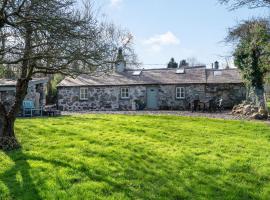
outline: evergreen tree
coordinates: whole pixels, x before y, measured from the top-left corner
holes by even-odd
[[[167,68],[177,68],[178,67],[178,63],[175,62],[174,58],[171,58],[170,62],[168,64]]]
[[[265,96],[264,87],[265,81],[267,74],[270,70],[270,30],[269,21],[262,19],[256,19],[249,21],[245,21],[245,22],[230,30],[227,40],[232,42],[236,42],[236,48],[234,52],[235,64],[240,70],[245,81],[250,91],[249,96],[251,101],[260,107],[267,111],[266,101]]]

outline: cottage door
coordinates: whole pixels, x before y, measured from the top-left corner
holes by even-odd
[[[147,89],[147,108],[150,109],[158,109],[158,88],[154,87],[150,87],[148,88]]]

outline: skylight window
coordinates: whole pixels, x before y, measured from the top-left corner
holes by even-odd
[[[138,76],[141,75],[142,71],[141,70],[139,71],[134,71],[132,75],[134,76]]]
[[[214,76],[221,76],[222,74],[222,72],[220,71],[214,71]]]
[[[177,69],[176,72],[176,74],[184,74],[185,72],[184,68],[180,68],[182,69]]]

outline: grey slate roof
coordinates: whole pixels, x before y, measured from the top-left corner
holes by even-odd
[[[4,87],[9,86],[15,86],[16,85],[16,81],[9,79],[0,79],[0,88],[2,86],[6,86]]]
[[[0,79],[0,87],[15,87],[17,82],[16,80],[10,79]],[[33,78],[30,82],[30,84],[35,84],[44,83],[48,82],[48,79],[46,78]]]
[[[223,83],[243,83],[243,81],[241,77],[241,75],[238,69],[231,69],[217,70],[207,69],[206,72],[207,77],[206,78],[207,83],[218,83],[216,84]],[[221,73],[221,75],[215,75],[215,73]]]
[[[204,66],[200,66],[196,67],[191,67],[185,68],[185,73],[181,74],[177,74],[176,71],[178,69],[144,69],[139,76],[132,76],[134,70],[127,70],[122,73],[118,73],[106,74],[99,76],[95,76],[81,75],[74,79],[67,76],[63,81],[58,84],[58,87],[88,86],[113,86],[136,85],[149,85],[162,84],[166,85],[171,84],[192,84],[207,83],[209,79],[209,83],[242,83],[240,75],[237,69],[218,70],[223,72],[220,76],[214,76],[213,70],[208,69]]]

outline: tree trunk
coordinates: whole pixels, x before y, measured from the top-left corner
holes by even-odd
[[[14,128],[15,118],[11,118],[7,116],[6,115],[3,119],[2,117],[0,124],[1,124],[0,135],[0,149],[5,150],[11,150],[16,149],[20,147],[19,143],[16,138],[15,135]]]
[[[250,101],[259,108],[259,113],[264,119],[267,118],[269,113],[266,101],[265,91],[263,87],[257,88],[254,87],[252,88],[253,87],[249,88],[249,101]]]
[[[20,147],[18,140],[17,140],[15,135],[14,126],[16,118],[17,115],[20,110],[23,101],[27,93],[28,83],[29,83],[29,79],[18,79],[17,81],[16,90],[15,101],[13,105],[9,111],[7,113],[7,111],[2,102],[0,102],[0,149],[7,150],[11,150],[16,149]]]
[[[256,88],[255,91],[256,101],[256,105],[260,106],[259,107],[259,108],[263,108],[268,114],[268,108],[267,106],[265,93],[264,88]]]
[[[269,112],[266,101],[266,97],[264,88],[263,86],[261,87],[249,87],[248,90],[247,96],[247,100],[252,103],[257,107],[258,107],[259,111],[257,114],[259,115],[258,119],[267,119],[269,114]]]

